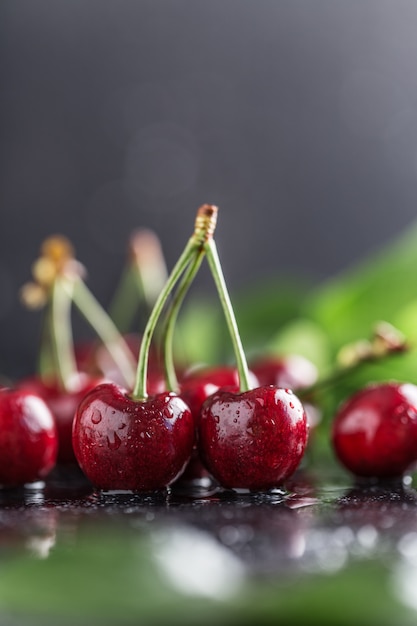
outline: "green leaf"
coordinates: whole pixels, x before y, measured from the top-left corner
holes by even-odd
[[[221,357],[224,333],[220,305],[217,301],[200,295],[192,298],[186,303],[178,318],[175,339],[175,354],[186,363],[191,364],[197,363],[212,364],[218,363]]]
[[[317,573],[313,576],[304,575],[295,580],[289,576],[285,583],[264,585],[254,597],[249,594],[244,603],[244,610],[241,611],[246,623],[279,624],[301,624],[305,626],[335,626],[350,626],[354,623],[358,626],[403,626],[415,624],[416,617],[415,613],[403,606],[395,595],[389,572],[379,561],[353,562],[339,571],[328,573]]]
[[[297,354],[305,357],[311,361],[317,366],[318,370],[324,372],[328,369],[331,351],[328,338],[324,331],[318,324],[311,320],[303,318],[300,318],[287,324],[277,333],[274,336],[269,343],[269,347],[270,351],[278,355]]]
[[[299,316],[307,288],[306,283],[298,279],[284,279],[277,278],[254,285],[249,285],[243,290],[233,295],[232,300],[239,328],[245,348],[249,351],[260,351],[268,348],[270,343],[283,326],[294,320]]]
[[[344,344],[369,335],[375,322],[384,320],[394,324],[399,311],[417,297],[417,282],[415,278],[417,270],[417,224],[413,224],[406,232],[390,245],[352,269],[336,277],[317,290],[305,303],[304,309],[306,316],[310,316],[320,324],[329,336],[335,351]]]

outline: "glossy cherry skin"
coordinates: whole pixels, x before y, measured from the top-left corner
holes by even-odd
[[[198,439],[201,458],[217,481],[225,488],[239,488],[253,490],[266,490],[279,486],[294,473],[302,458],[307,440],[307,418],[302,404],[292,391],[271,386],[264,386],[242,393],[234,393],[227,391],[218,391],[205,402],[202,409],[198,427]]]
[[[195,369],[184,375],[180,385],[180,394],[190,408],[193,416],[196,430],[197,431],[202,406],[207,398],[220,389],[226,388],[231,391],[237,391],[239,387],[239,376],[236,367],[230,366],[218,366]],[[181,477],[181,481],[194,481],[211,476],[202,463],[196,447],[190,461]],[[255,387],[258,382],[250,371],[251,381]]]
[[[111,383],[106,383],[97,387],[84,398],[77,411],[73,425],[73,445],[76,457],[81,468],[89,480],[98,488],[104,490],[124,490],[142,492],[164,489],[172,483],[183,470],[191,455],[195,439],[193,418],[190,410],[181,398],[173,393],[167,392],[151,396],[145,401],[133,401],[123,388]]]
[[[351,396],[340,408],[335,417],[332,428],[332,442],[337,457],[345,467],[357,476],[389,478],[401,475],[417,461],[417,387],[409,383],[382,383],[368,386]]]
[[[239,376],[236,367],[230,366],[218,366],[216,367],[204,368],[193,370],[184,376],[180,384],[180,394],[190,408],[197,423],[203,404],[207,398],[220,389],[225,388],[231,391],[237,391],[239,387]],[[258,386],[258,379],[249,371],[250,381],[253,386]]]
[[[311,361],[300,355],[288,355],[284,356],[266,356],[258,359],[251,364],[251,369],[259,381],[259,385],[272,385],[283,388],[288,388],[296,391],[308,387],[316,382],[318,378],[318,371],[315,365]],[[321,411],[315,406],[305,401],[303,404],[307,415],[310,437],[313,430],[321,420]]]
[[[58,446],[56,427],[51,412],[44,401],[39,397],[25,390],[2,388],[0,392],[0,485],[7,486],[18,486],[45,478],[55,465]]]
[[[103,380],[96,378],[92,378],[86,374],[77,374],[71,382],[69,391],[64,391],[58,383],[56,379],[45,381],[37,377],[24,380],[19,384],[19,388],[26,389],[38,395],[45,401],[52,413],[56,424],[58,437],[58,463],[76,463],[75,457],[72,444],[72,424],[77,407],[85,395],[92,389],[99,384]]]

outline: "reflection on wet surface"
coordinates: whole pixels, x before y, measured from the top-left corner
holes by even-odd
[[[393,581],[392,589],[398,600],[413,610],[417,610],[412,581],[417,582],[417,493],[410,479],[402,483],[352,485],[347,478],[331,482],[300,472],[286,489],[263,494],[226,492],[213,486],[181,487],[157,494],[108,493],[96,492],[79,473],[53,477],[45,483],[22,489],[0,491],[0,559],[7,564],[19,558],[28,563],[34,560],[48,560],[57,548],[70,549],[72,555],[82,551],[86,534],[113,533],[131,546],[137,540],[143,543],[160,575],[178,593],[221,600],[239,592],[249,580],[273,581],[287,580],[289,576],[312,576],[343,571],[350,563],[378,559],[389,565]],[[104,541],[99,547],[104,555],[107,545]]]
[[[95,491],[80,474],[75,473],[22,489],[3,489],[0,493],[0,554],[8,556],[23,549],[45,558],[56,541],[76,541],[77,531],[84,526],[113,524],[118,523],[152,536],[167,529],[188,527],[208,535],[235,555],[250,573],[275,575],[292,568],[335,568],[343,565],[347,558],[399,548],[398,554],[404,556],[410,543],[417,554],[417,493],[413,486],[402,483],[348,485],[323,483],[301,473],[288,489],[265,493],[238,493],[211,487],[180,488],[160,493],[141,494]],[[415,543],[410,542],[415,535]]]

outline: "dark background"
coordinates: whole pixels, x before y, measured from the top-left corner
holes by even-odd
[[[42,238],[59,231],[73,239],[79,258],[89,269],[89,284],[104,304],[108,301],[122,266],[129,231],[146,225],[159,233],[170,268],[192,231],[196,208],[205,201],[220,205],[217,239],[227,279],[233,292],[268,275],[299,274],[317,283],[370,254],[408,226],[415,217],[417,177],[417,3],[404,0],[106,0],[0,0],[1,115],[0,170],[0,368],[9,375],[32,369],[40,316],[23,310],[16,294],[30,275],[30,263],[36,256]]]

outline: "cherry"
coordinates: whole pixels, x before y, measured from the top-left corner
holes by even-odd
[[[236,392],[239,388],[239,374],[237,368],[232,366],[218,366],[191,370],[185,374],[180,383],[180,394],[190,408],[197,425],[202,406],[206,399],[221,388],[227,388]],[[250,378],[253,385],[257,385],[258,381],[256,377],[249,371]]]
[[[190,408],[194,421],[195,428],[197,432],[201,409],[203,404],[206,399],[221,388],[228,388],[232,390],[237,391],[239,387],[239,376],[236,367],[225,366],[219,367],[204,368],[193,370],[185,374],[180,384],[180,394]],[[202,463],[196,446],[193,451],[191,459],[180,478],[181,482],[193,482],[210,477],[209,473]]]
[[[2,388],[0,392],[0,484],[4,486],[18,486],[45,478],[55,465],[58,446],[56,428],[51,412],[43,400],[39,397],[25,390]]]
[[[259,381],[260,385],[273,385],[283,388],[289,388],[295,390],[308,387],[316,382],[318,375],[317,367],[308,359],[300,355],[296,355],[276,356],[272,355],[259,358],[253,361],[250,366]]]
[[[94,378],[85,372],[78,371],[72,335],[71,308],[74,303],[79,310],[101,338],[113,360],[126,381],[133,382],[134,376],[134,360],[132,355],[114,324],[82,280],[83,268],[76,260],[70,243],[65,237],[55,236],[45,240],[41,248],[41,254],[32,268],[34,282],[27,284],[23,290],[23,298],[28,306],[44,303],[45,307],[38,367],[38,375],[21,382],[19,386],[27,389],[44,399],[51,411],[56,423],[59,443],[58,459],[60,463],[76,462],[72,446],[72,424],[77,407],[84,395],[102,381],[95,370]],[[85,343],[79,351],[78,362],[83,362],[86,368],[92,351],[91,344]]]
[[[146,401],[137,401],[129,397],[121,387],[111,383],[105,383],[95,388],[82,400],[75,417],[73,425],[73,446],[76,457],[81,468],[88,478],[97,488],[105,490],[116,490],[147,491],[160,490],[170,485],[182,471],[190,458],[194,442],[194,429],[191,411],[181,398],[173,393],[167,392],[148,397]]]
[[[267,490],[281,485],[297,468],[303,455],[307,440],[307,421],[305,412],[301,403],[292,391],[271,386],[263,386],[241,393],[235,393],[228,391],[219,391],[206,400],[203,406],[198,426],[198,443],[200,455],[208,469],[224,488],[240,488],[254,490]]]
[[[258,379],[260,385],[273,385],[282,388],[289,388],[295,391],[307,388],[315,384],[318,377],[318,371],[315,365],[308,359],[300,355],[291,355],[281,356],[269,356],[261,357],[251,363],[251,369]],[[303,402],[304,408],[306,412],[309,429],[310,439],[313,431],[321,419],[321,411],[314,405],[309,402]]]
[[[170,390],[155,395],[148,396],[148,370],[151,342],[155,329],[169,297],[176,284],[200,254],[208,229],[211,233],[213,212],[205,207],[198,213],[194,232],[172,271],[154,306],[144,331],[139,353],[135,385],[130,394],[117,385],[109,383],[98,386],[86,396],[79,406],[73,424],[73,446],[76,457],[81,468],[94,485],[100,489],[109,490],[150,491],[165,489],[180,475],[191,456],[195,440],[194,422],[191,411],[183,399]],[[167,377],[167,386],[171,390],[175,387]]]
[[[67,389],[63,389],[58,380],[52,378],[45,381],[38,377],[34,377],[24,380],[19,383],[19,387],[37,395],[42,398],[50,409],[56,425],[59,445],[57,459],[59,463],[75,463],[76,459],[74,453],[72,443],[72,424],[75,414],[77,408],[84,396],[92,389],[99,384],[102,380],[92,378],[86,374],[80,373],[72,377],[68,384]]]
[[[409,383],[390,382],[370,385],[355,393],[339,408],[334,420],[332,430],[332,442],[337,457],[348,470],[358,476],[388,478],[400,476],[417,461],[417,387]]]

